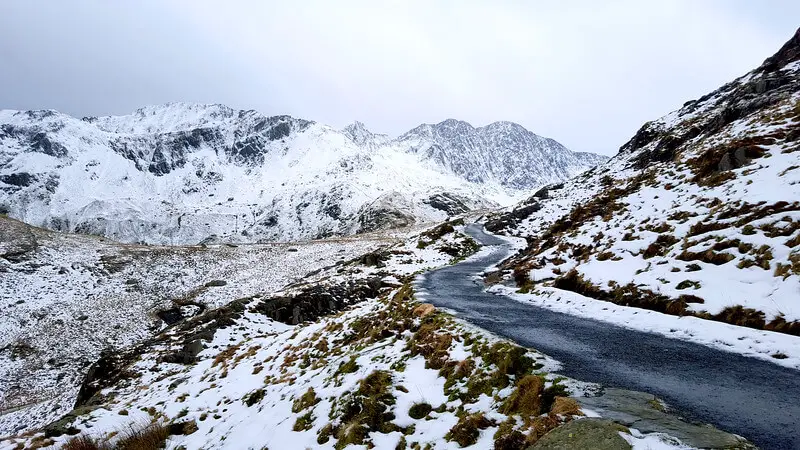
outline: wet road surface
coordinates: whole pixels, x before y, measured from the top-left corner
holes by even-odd
[[[723,430],[744,436],[763,449],[800,449],[800,372],[764,361],[654,334],[627,329],[612,324],[560,313],[485,292],[483,284],[471,277],[508,256],[511,250],[505,241],[485,233],[480,225],[469,225],[466,231],[493,251],[487,255],[427,273],[418,279],[418,290],[424,294],[424,301],[453,311],[458,317],[489,331],[513,340],[521,345],[534,348],[560,361],[564,367],[560,373],[573,378],[620,388],[649,392],[657,395],[687,418],[713,424]]]

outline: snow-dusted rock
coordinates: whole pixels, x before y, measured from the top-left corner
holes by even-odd
[[[476,129],[468,124],[449,120],[436,125],[424,125],[394,140],[371,132],[359,121],[339,130],[311,121],[284,116],[266,117],[254,111],[239,111],[220,105],[173,103],[142,108],[129,115],[78,119],[53,111],[0,111],[0,211],[25,222],[57,230],[103,235],[125,242],[183,244],[207,241],[252,242],[268,240],[292,240],[354,233],[397,224],[441,220],[454,212],[451,204],[442,209],[438,198],[459,199],[459,209],[492,207],[510,202],[524,188],[564,179],[603,160],[602,156],[573,153],[556,142],[532,134],[517,124],[499,123]],[[375,216],[383,210],[387,217]]]

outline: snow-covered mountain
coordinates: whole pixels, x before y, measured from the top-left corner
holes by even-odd
[[[512,122],[497,122],[476,129],[467,122],[449,119],[436,125],[424,124],[402,135],[393,143],[397,148],[422,155],[471,182],[482,184],[498,184],[510,190],[529,190],[542,184],[565,180],[588,167],[597,165],[609,159],[601,155],[571,152],[555,140],[539,136]]]
[[[611,160],[563,184],[543,188],[514,209],[489,221],[486,227],[526,238],[527,247],[505,264],[524,291],[536,291],[536,295],[520,295],[521,299],[557,310],[615,321],[676,337],[687,336],[717,346],[732,348],[767,359],[791,361],[786,352],[766,343],[771,334],[764,332],[757,340],[746,339],[732,326],[707,323],[696,326],[692,320],[675,321],[663,314],[693,317],[800,336],[800,105],[800,29],[794,37],[756,69],[669,114],[643,125]],[[733,344],[719,345],[723,336],[733,336]]]
[[[254,111],[239,111],[220,105],[174,103],[142,108],[130,115],[79,119],[53,111],[0,111],[0,211],[31,224],[58,230],[105,235],[121,241],[174,244],[218,239],[235,242],[302,239],[353,233],[440,219],[469,210],[507,204],[524,189],[566,178],[604,160],[601,156],[571,152],[556,142],[536,135],[513,123],[496,123],[479,129],[451,119],[436,125],[422,125],[396,139],[371,133],[360,121],[339,130],[311,121],[284,116],[266,117]]]

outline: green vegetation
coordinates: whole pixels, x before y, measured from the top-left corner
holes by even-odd
[[[484,416],[483,412],[474,414],[462,416],[446,435],[445,439],[449,441],[454,441],[462,447],[466,447],[476,443],[480,433],[480,430],[488,428],[494,424]]]
[[[409,410],[409,416],[417,420],[422,419],[428,415],[433,409],[431,405],[422,401],[421,403],[414,403]]]

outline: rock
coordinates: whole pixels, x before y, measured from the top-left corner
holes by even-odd
[[[514,226],[535,212],[541,210],[541,205],[532,198],[529,198],[526,205],[515,209],[509,212],[504,213],[500,216],[487,221],[485,225],[485,230],[492,232],[498,232],[509,226]]]
[[[29,255],[38,248],[38,243],[35,236],[28,225],[13,219],[5,217],[0,217],[0,258],[5,259],[12,263],[17,263],[28,259]]]
[[[434,305],[426,303],[417,305],[412,312],[417,317],[423,318],[433,313],[435,309]]]
[[[467,212],[471,209],[467,204],[470,199],[451,193],[437,193],[422,202],[434,208],[442,211],[451,216],[462,214]]]
[[[183,364],[187,365],[195,363],[197,359],[196,357],[203,349],[202,340],[196,339],[186,342],[181,350],[168,354],[162,358],[162,361],[170,363]]]
[[[76,435],[80,433],[80,431],[72,425],[77,418],[81,416],[89,413],[97,408],[97,406],[85,406],[81,407],[77,407],[59,419],[45,426],[42,430],[44,433],[45,437],[56,437],[66,435]]]
[[[118,380],[128,375],[126,371],[128,365],[133,361],[135,356],[131,353],[125,352],[121,353],[113,350],[103,350],[100,355],[99,359],[90,366],[84,378],[77,396],[75,406],[76,409],[94,403],[92,397],[103,389],[112,385]]]
[[[199,429],[197,423],[193,420],[173,423],[169,425],[169,435],[189,435],[195,432]]]
[[[227,285],[227,282],[224,280],[214,280],[207,282],[204,287],[219,287]]]
[[[360,257],[359,261],[362,265],[380,268],[384,267],[385,265],[383,262],[389,259],[388,255],[382,252],[371,252],[373,253],[368,253]]]
[[[668,434],[679,439],[684,443],[693,447],[713,449],[747,448],[749,444],[740,437],[717,429],[709,425],[698,425],[685,422],[681,420],[676,416],[665,412],[653,395],[645,393],[611,388],[607,388],[602,395],[595,397],[582,397],[576,399],[582,407],[595,411],[604,417],[638,430],[644,433],[660,432]]]
[[[545,435],[534,444],[528,450],[563,450],[582,449],[605,450],[628,450],[632,448],[630,444],[621,437],[619,433],[628,431],[628,429],[609,420],[587,418],[572,421],[556,428]]]
[[[328,285],[315,285],[307,288],[297,294],[267,298],[259,301],[251,310],[265,315],[274,320],[291,325],[310,320],[314,320],[320,316],[336,312],[351,304],[375,297],[380,293],[382,282],[381,277],[372,277],[365,280],[360,280]]]

